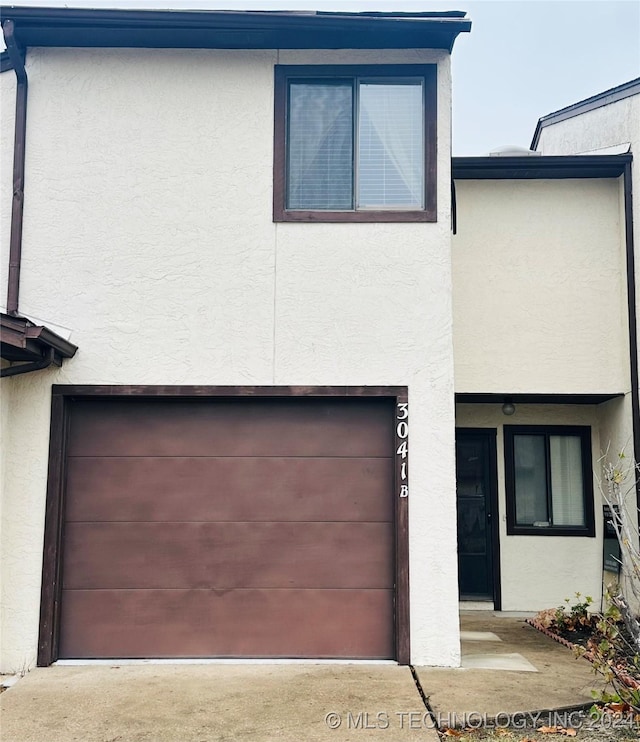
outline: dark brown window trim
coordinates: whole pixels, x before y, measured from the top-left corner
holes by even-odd
[[[394,425],[396,449],[400,443],[395,412],[408,403],[408,391],[406,387],[290,386],[156,386],[134,385],[53,385],[48,477],[46,507],[38,651],[37,666],[47,666],[59,659],[58,642],[60,623],[60,603],[62,567],[66,451],[70,405],[76,398],[190,398],[194,399],[242,397],[368,397],[387,398],[394,401],[394,419],[389,423]],[[409,549],[408,534],[408,497],[400,497],[403,478],[402,462],[407,460],[395,455],[394,497],[395,503],[395,635],[396,661],[402,665],[410,664]],[[409,438],[405,431],[404,441],[408,443]]]
[[[591,426],[528,425],[518,426],[504,425],[505,482],[506,499],[507,535],[550,536],[595,537],[595,526],[591,434]],[[581,437],[585,512],[585,527],[569,527],[568,526],[539,528],[516,524],[515,491],[514,436],[519,434],[560,435],[572,435]]]
[[[437,222],[437,64],[417,65],[402,65],[276,65],[275,69],[273,215],[274,222],[328,222],[332,223],[349,222],[357,223],[370,222],[387,223],[410,222]],[[332,78],[339,76],[404,77],[420,77],[424,79],[425,113],[424,121],[425,129],[425,210],[376,210],[342,211],[286,210],[286,134],[287,86],[288,79],[297,77]]]

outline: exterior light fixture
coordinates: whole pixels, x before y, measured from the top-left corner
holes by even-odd
[[[509,400],[505,400],[502,406],[502,413],[507,416],[511,416],[514,415],[516,409],[513,403]]]

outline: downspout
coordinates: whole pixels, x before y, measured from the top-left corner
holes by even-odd
[[[640,463],[640,402],[637,330],[634,239],[633,222],[632,185],[632,162],[627,162],[624,167],[623,179],[624,193],[625,234],[626,254],[627,292],[629,339],[631,387],[633,446],[634,462],[636,466]],[[640,478],[636,471],[636,499],[638,508],[640,509]]]
[[[10,247],[7,296],[7,314],[14,316],[18,316],[18,307],[20,276],[23,220],[24,190],[26,126],[27,94],[28,84],[24,60],[24,52],[19,46],[14,35],[14,22],[7,18],[2,24],[6,46],[17,79],[13,171],[13,190],[10,235]]]
[[[0,369],[0,378],[8,377],[40,370],[44,369],[52,365],[55,360],[55,350],[50,347],[47,353],[41,360],[22,364],[15,366],[10,366]]]
[[[13,190],[10,235],[10,243],[7,300],[7,315],[18,316],[18,310],[23,218],[27,95],[28,83],[24,60],[24,52],[19,46],[14,35],[14,22],[8,18],[1,23],[7,49],[17,80],[14,143],[13,176]],[[52,347],[41,360],[0,369],[0,378],[13,376],[47,368],[55,362],[55,351]]]

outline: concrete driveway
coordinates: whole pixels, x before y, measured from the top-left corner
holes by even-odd
[[[230,665],[186,665],[58,666],[36,669],[0,696],[0,739],[4,742],[205,742],[245,740],[254,742],[277,740],[296,742],[343,742],[351,740],[438,740],[408,668],[391,665]]]

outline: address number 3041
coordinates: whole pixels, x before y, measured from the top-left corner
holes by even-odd
[[[396,450],[396,454],[400,459],[400,490],[399,497],[403,498],[407,498],[409,494],[408,485],[408,460],[408,420],[409,416],[408,403],[404,402],[397,404],[396,425],[396,438],[399,444]]]

